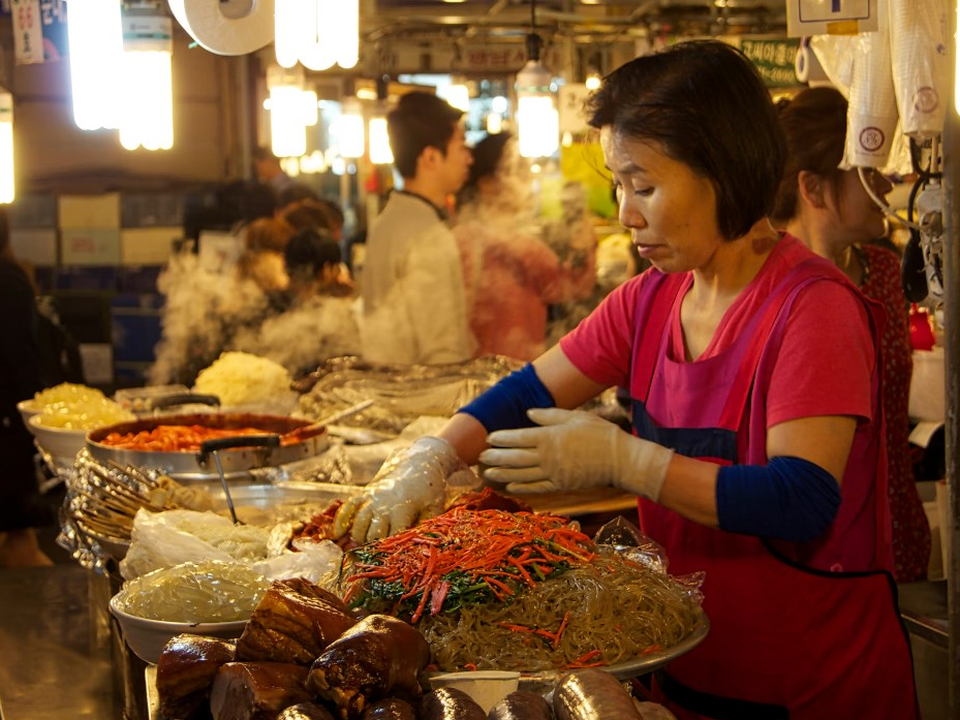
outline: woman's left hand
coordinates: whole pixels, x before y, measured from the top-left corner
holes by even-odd
[[[631,435],[612,423],[590,413],[553,408],[528,410],[528,416],[541,427],[496,431],[486,438],[491,447],[480,455],[480,462],[488,466],[484,477],[497,482],[509,483],[506,490],[517,493],[580,489],[611,484],[632,493],[657,500],[673,454],[672,450]]]

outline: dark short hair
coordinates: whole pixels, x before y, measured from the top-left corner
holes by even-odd
[[[669,157],[690,167],[695,172],[713,182],[717,196],[717,224],[726,239],[739,238],[772,210],[776,189],[781,177],[786,153],[784,137],[769,93],[754,66],[740,51],[721,41],[702,40],[678,43],[659,52],[634,59],[609,74],[588,101],[589,124],[596,128],[608,127],[635,139],[657,142]]]
[[[473,201],[478,193],[478,184],[481,179],[495,175],[507,144],[513,136],[509,133],[488,134],[472,148],[473,162],[469,170],[468,178],[457,195],[457,202],[459,206]]]
[[[299,231],[288,242],[284,250],[284,258],[287,271],[291,278],[298,279],[306,279],[315,277],[318,272],[328,265],[338,265],[341,260],[341,252],[338,244],[324,229],[308,228]]]
[[[427,147],[437,148],[445,155],[450,141],[453,136],[462,112],[434,94],[415,90],[402,96],[394,109],[389,112],[387,117],[388,135],[396,169],[404,179],[415,177],[418,158]]]
[[[333,225],[327,206],[319,201],[311,199],[304,199],[292,203],[285,207],[281,214],[282,218],[297,231],[308,229],[321,229],[328,230],[332,229]]]
[[[306,200],[320,201],[319,194],[309,186],[301,182],[291,182],[277,194],[277,204],[281,209],[295,202]]]
[[[836,180],[840,174],[839,166],[844,154],[846,135],[848,102],[836,88],[824,86],[804,89],[792,99],[778,102],[779,117],[786,136],[788,151],[787,161],[772,213],[773,220],[780,222],[792,219],[797,214],[799,175],[800,171],[809,171],[831,180]]]
[[[255,161],[276,160],[277,159],[270,149],[265,146],[257,146],[252,153],[252,157]]]

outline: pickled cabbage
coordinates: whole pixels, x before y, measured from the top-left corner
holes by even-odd
[[[102,391],[81,384],[67,383],[62,383],[34,394],[33,404],[39,408],[45,405],[64,403],[68,404],[90,402],[107,398]]]
[[[71,400],[45,404],[37,417],[36,422],[43,426],[64,429],[88,430],[134,420],[136,416],[101,394],[100,397],[80,394]]]
[[[244,565],[217,561],[203,561],[196,563],[190,562],[157,570],[126,582],[116,599],[119,609],[137,617],[171,622],[192,623],[224,622],[248,619],[270,584],[263,576]]]

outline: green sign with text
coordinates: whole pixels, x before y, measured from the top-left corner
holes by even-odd
[[[795,60],[800,40],[765,40],[743,39],[740,42],[740,49],[757,67],[761,76],[768,87],[794,87],[802,84],[796,79]]]

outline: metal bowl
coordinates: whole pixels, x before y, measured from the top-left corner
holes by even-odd
[[[259,428],[270,434],[280,435],[311,424],[308,420],[279,416],[238,413],[204,413],[198,414],[160,416],[98,428],[87,435],[86,446],[92,457],[102,464],[117,463],[123,466],[150,467],[160,469],[178,480],[208,480],[217,475],[217,468],[211,457],[199,452],[182,452],[135,450],[115,447],[101,442],[111,433],[134,433],[153,430],[160,425],[196,425],[220,429]],[[225,474],[241,473],[254,468],[276,466],[313,457],[327,449],[330,442],[324,429],[315,434],[299,439],[297,443],[276,447],[241,447],[219,451],[218,455]]]

